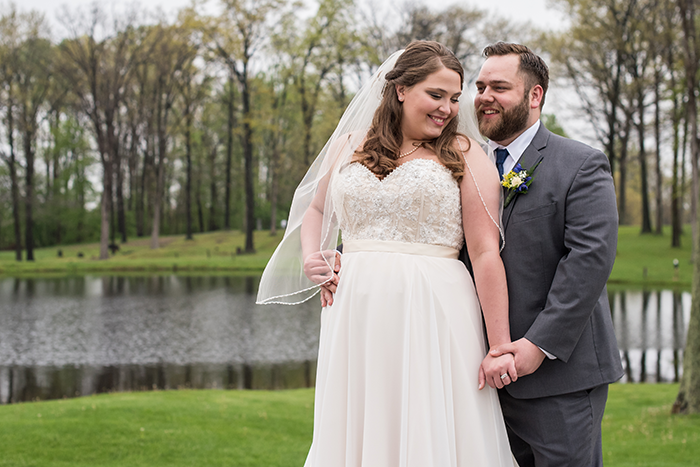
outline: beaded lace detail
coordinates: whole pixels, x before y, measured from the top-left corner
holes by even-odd
[[[376,240],[437,245],[460,249],[463,244],[462,216],[459,187],[450,170],[435,161],[427,159],[413,159],[402,164],[380,181],[368,168],[359,163],[351,163],[341,169],[331,184],[331,195],[342,234],[343,241],[354,240]]]

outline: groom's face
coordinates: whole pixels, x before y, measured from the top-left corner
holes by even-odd
[[[519,56],[512,54],[501,56],[493,56],[488,58],[482,67],[476,83],[477,91],[475,98],[475,106],[480,132],[489,139],[506,146],[530,126],[530,122],[534,123],[531,112],[530,93],[525,91],[525,81],[519,70]]]

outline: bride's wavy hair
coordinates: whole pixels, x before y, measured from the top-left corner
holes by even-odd
[[[363,146],[356,151],[356,159],[382,179],[397,167],[398,156],[403,140],[401,129],[403,114],[403,106],[396,93],[396,86],[400,85],[409,88],[424,81],[431,74],[445,68],[455,71],[460,77],[460,86],[463,86],[464,78],[463,68],[454,54],[446,46],[434,41],[413,41],[405,49],[398,59],[394,67],[385,77],[386,81],[382,93],[382,99],[373,117],[372,123]],[[455,148],[457,135],[461,135],[467,143],[466,151],[470,146],[470,140],[465,136],[457,132],[458,124],[458,116],[454,116],[437,138],[423,142],[424,147],[433,151],[444,166],[451,170],[454,178],[459,182],[464,175],[464,162],[462,156]]]

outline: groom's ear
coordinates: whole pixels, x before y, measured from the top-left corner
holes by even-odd
[[[533,86],[529,92],[530,108],[533,109],[539,109],[544,96],[544,92],[542,87],[538,84]]]

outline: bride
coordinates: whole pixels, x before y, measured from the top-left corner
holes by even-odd
[[[472,107],[459,112],[464,70],[453,53],[437,42],[415,41],[389,58],[355,97],[332,136],[295,193],[285,237],[268,264],[261,281],[257,302],[293,304],[308,300],[322,288],[336,291],[322,312],[312,445],[305,466],[310,467],[381,467],[514,466],[496,390],[477,385],[480,376],[499,388],[517,378],[511,354],[482,361],[487,353],[484,324],[491,347],[510,342],[506,280],[499,253],[501,236],[498,221],[501,192],[495,167],[480,147]],[[474,279],[457,256],[465,240],[474,270]],[[337,276],[334,250],[341,234],[343,244],[342,271]]]

